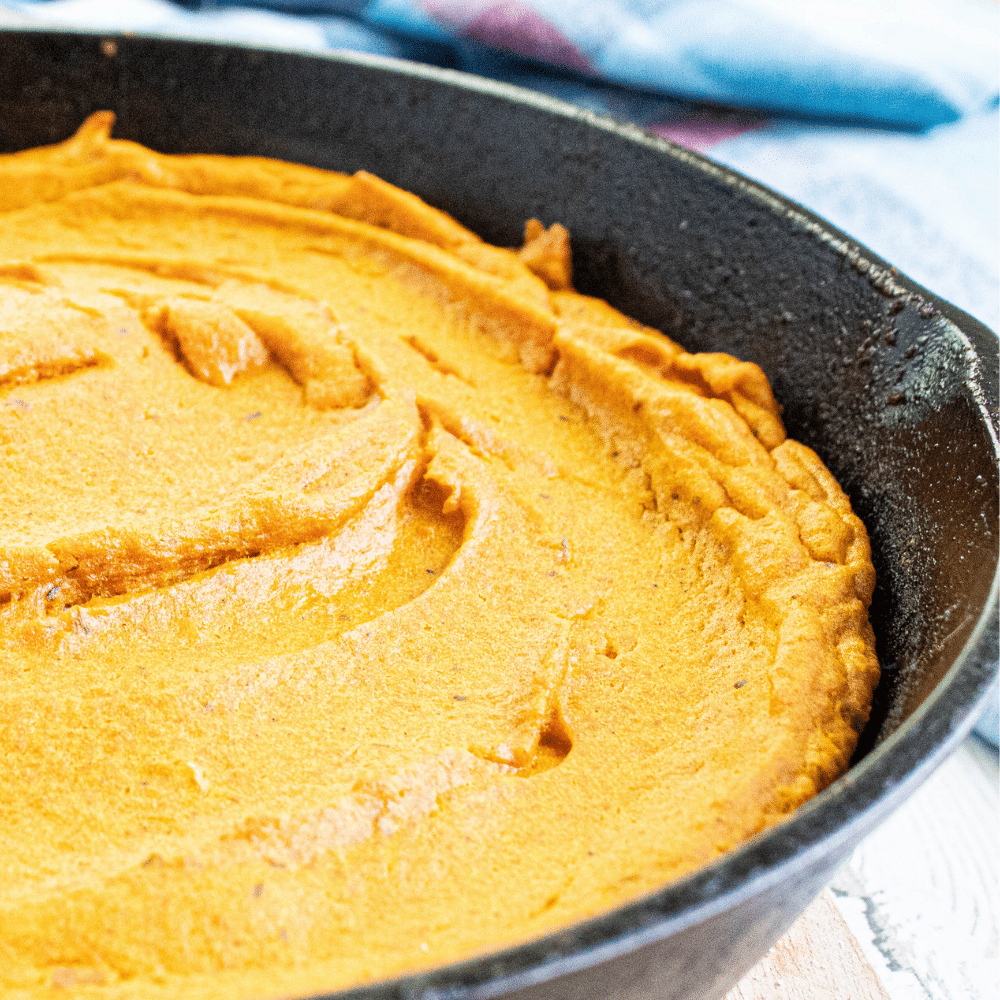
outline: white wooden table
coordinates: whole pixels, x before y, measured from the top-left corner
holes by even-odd
[[[894,814],[862,843],[828,888],[765,957],[729,994],[725,1000],[997,1000],[1000,995],[1000,951],[997,944],[1000,919],[1000,802],[997,754],[973,736]]]

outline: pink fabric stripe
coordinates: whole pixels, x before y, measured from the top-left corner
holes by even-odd
[[[424,5],[426,11],[434,18],[454,28],[463,37],[499,49],[546,63],[557,65],[591,75],[594,71],[585,56],[556,28],[533,10],[515,0],[493,0],[469,18],[467,9],[457,0],[429,0]]]
[[[648,126],[649,130],[663,138],[697,152],[705,152],[718,143],[758,129],[767,124],[766,120],[739,121],[735,120],[714,120],[697,117]]]

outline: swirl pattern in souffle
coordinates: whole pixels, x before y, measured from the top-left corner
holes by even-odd
[[[836,777],[848,763],[878,672],[866,611],[874,580],[865,530],[814,453],[787,439],[761,370],[724,355],[695,355],[570,287],[567,233],[530,222],[522,251],[491,248],[445,215],[365,173],[350,177],[259,159],[163,156],[109,137],[110,115],[94,116],[65,144],[0,158],[0,734],[6,765],[0,792],[0,983],[15,996],[47,995],[51,985],[118,996],[255,996],[327,990],[473,954],[600,911],[704,863],[785,815]]]

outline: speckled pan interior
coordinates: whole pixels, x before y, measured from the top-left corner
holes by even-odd
[[[429,68],[360,56],[324,57],[167,40],[41,32],[0,32],[0,150],[9,151],[64,139],[90,111],[109,108],[119,116],[115,134],[163,151],[266,155],[349,172],[363,167],[445,209],[492,243],[515,245],[529,216],[564,224],[572,231],[576,285],[672,336],[691,351],[724,350],[762,365],[773,385],[790,433],[816,450],[842,483],[871,534],[878,582],[871,614],[884,675],[852,771],[787,822],[705,869],[634,903],[536,942],[421,975],[337,994],[350,999],[507,997],[523,1000],[715,998],[723,995],[808,903],[864,834],[911,792],[968,730],[995,681],[998,553],[997,340],[991,331],[914,283],[811,213],[731,171],[649,136],[509,87]]]

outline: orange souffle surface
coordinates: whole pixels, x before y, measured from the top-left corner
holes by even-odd
[[[306,995],[402,974],[502,947],[606,910],[694,869],[777,821],[845,770],[879,676],[867,611],[874,581],[867,536],[843,493],[813,451],[787,438],[762,370],[723,354],[693,354],[572,286],[567,231],[529,221],[522,250],[492,248],[445,214],[365,172],[349,176],[262,159],[163,155],[110,137],[112,115],[100,113],[64,144],[0,157],[0,751],[0,990],[4,996],[239,997]]]

